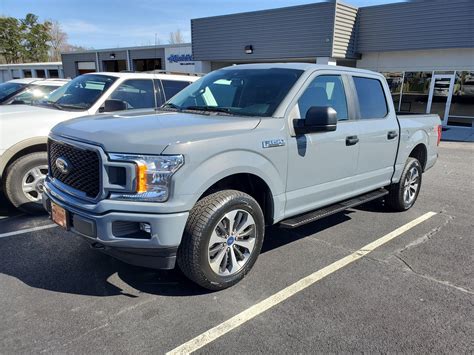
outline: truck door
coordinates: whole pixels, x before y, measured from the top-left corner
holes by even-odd
[[[365,191],[369,191],[384,186],[389,185],[392,177],[398,147],[399,133],[399,127],[388,87],[381,80],[378,76],[371,77],[363,75],[364,77],[353,76],[353,83],[359,110],[359,118],[357,122],[359,134],[359,156],[357,166],[357,179],[359,188]]]
[[[313,106],[322,106],[331,107],[336,110],[338,119],[336,131],[317,132],[298,135],[292,134],[289,138],[289,148],[287,186],[287,201],[285,214],[288,217],[350,197],[354,192],[354,178],[359,150],[357,142],[357,123],[355,119],[350,91],[350,82],[348,78],[330,71],[320,71],[308,80],[309,83],[299,96],[292,102],[288,121],[291,126],[294,118],[304,119],[309,108]]]

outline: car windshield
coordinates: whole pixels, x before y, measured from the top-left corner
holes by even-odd
[[[225,114],[251,116],[272,116],[277,108],[303,72],[302,70],[279,68],[272,68],[268,69],[222,69],[209,74],[184,89],[162,106],[178,110],[191,110],[201,112],[213,112],[217,114]]]
[[[8,102],[12,104],[32,104],[36,100],[40,100],[44,98],[53,91],[59,88],[58,86],[44,85],[36,85],[32,84],[34,85],[29,85],[27,89],[13,96]]]
[[[91,74],[87,74],[76,78],[60,88],[54,91],[43,100],[39,101],[38,104],[43,105],[49,105],[59,109],[68,110],[87,110],[100,98],[115,81],[118,78],[110,76]]]
[[[8,82],[0,84],[0,100],[2,100],[10,96],[20,90],[26,86],[26,84],[10,82]]]

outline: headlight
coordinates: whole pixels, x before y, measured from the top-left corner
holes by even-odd
[[[165,155],[159,156],[137,155],[111,154],[110,159],[115,160],[133,162],[136,167],[136,174],[135,193],[115,195],[112,198],[129,200],[163,202],[168,200],[172,176],[184,163],[184,157],[181,155]]]

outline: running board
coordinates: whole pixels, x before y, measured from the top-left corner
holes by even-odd
[[[305,224],[313,222],[331,215],[345,210],[349,208],[354,207],[379,198],[383,197],[390,192],[385,189],[381,189],[341,202],[337,203],[333,205],[316,210],[310,212],[305,214],[289,218],[280,222],[280,226],[283,228],[296,228],[301,226]]]

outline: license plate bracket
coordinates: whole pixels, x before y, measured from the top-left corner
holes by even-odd
[[[68,211],[53,202],[51,202],[51,217],[54,223],[55,223],[63,228],[67,230],[69,229],[69,218]]]

